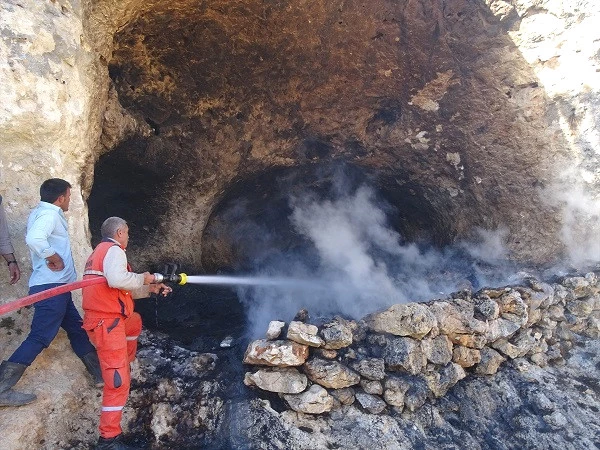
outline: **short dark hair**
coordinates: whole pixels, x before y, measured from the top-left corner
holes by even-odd
[[[49,203],[54,203],[61,195],[65,195],[68,189],[72,187],[70,183],[62,179],[56,178],[52,178],[43,182],[40,188],[40,200]]]

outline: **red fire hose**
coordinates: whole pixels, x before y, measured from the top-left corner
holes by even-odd
[[[74,282],[59,286],[43,291],[27,296],[5,304],[0,305],[0,316],[23,307],[54,296],[88,286],[99,284],[106,283],[106,279],[103,277],[95,277]]]

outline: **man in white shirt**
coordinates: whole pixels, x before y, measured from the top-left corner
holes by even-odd
[[[22,376],[25,370],[35,359],[43,349],[49,346],[61,327],[66,331],[73,350],[82,361],[92,376],[96,385],[100,387],[103,383],[97,354],[86,333],[82,328],[82,318],[73,303],[71,293],[67,292],[36,303],[30,333],[9,359],[0,365],[0,406],[20,406],[36,400],[36,395],[16,392],[12,388]],[[26,242],[30,250],[33,271],[29,280],[29,295],[76,281],[76,274],[70,244],[67,221],[64,214],[69,208],[71,193],[71,185],[65,180],[53,178],[43,182],[40,188],[40,203],[30,214],[27,227]]]

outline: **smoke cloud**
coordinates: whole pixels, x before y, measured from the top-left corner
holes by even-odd
[[[561,240],[565,248],[565,262],[573,268],[583,269],[598,263],[600,259],[600,202],[596,190],[587,186],[586,179],[592,180],[592,176],[580,167],[565,172],[558,178],[558,182],[543,192],[543,198],[560,212],[562,224],[561,233]]]
[[[290,201],[292,212],[289,220],[294,229],[305,241],[312,252],[279,254],[277,258],[270,258],[270,264],[259,268],[259,276],[288,277],[305,280],[304,284],[279,288],[275,287],[245,288],[239,290],[240,298],[248,307],[253,336],[264,334],[269,321],[277,319],[288,321],[302,308],[307,309],[313,320],[338,314],[355,319],[397,303],[426,300],[443,297],[462,288],[476,288],[493,283],[509,282],[503,273],[513,273],[505,259],[507,253],[502,244],[507,230],[477,230],[478,239],[474,242],[460,242],[451,248],[441,250],[429,245],[403,242],[402,236],[389,226],[386,211],[389,207],[378,199],[375,191],[367,186],[362,186],[349,195],[338,195],[333,199],[323,199],[311,193],[293,196]]]

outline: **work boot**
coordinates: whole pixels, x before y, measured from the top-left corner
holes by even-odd
[[[3,361],[0,365],[0,406],[20,406],[33,402],[37,397],[33,394],[20,393],[11,389],[19,380],[28,366],[19,363],[15,363],[7,361]]]
[[[104,386],[104,382],[102,376],[102,372],[99,360],[96,351],[91,351],[83,356],[81,359],[85,366],[87,370],[91,375],[93,379],[95,386],[99,388]]]
[[[142,450],[138,448],[126,445],[122,441],[122,434],[112,438],[107,438],[99,437],[97,446],[96,447],[97,450]]]

